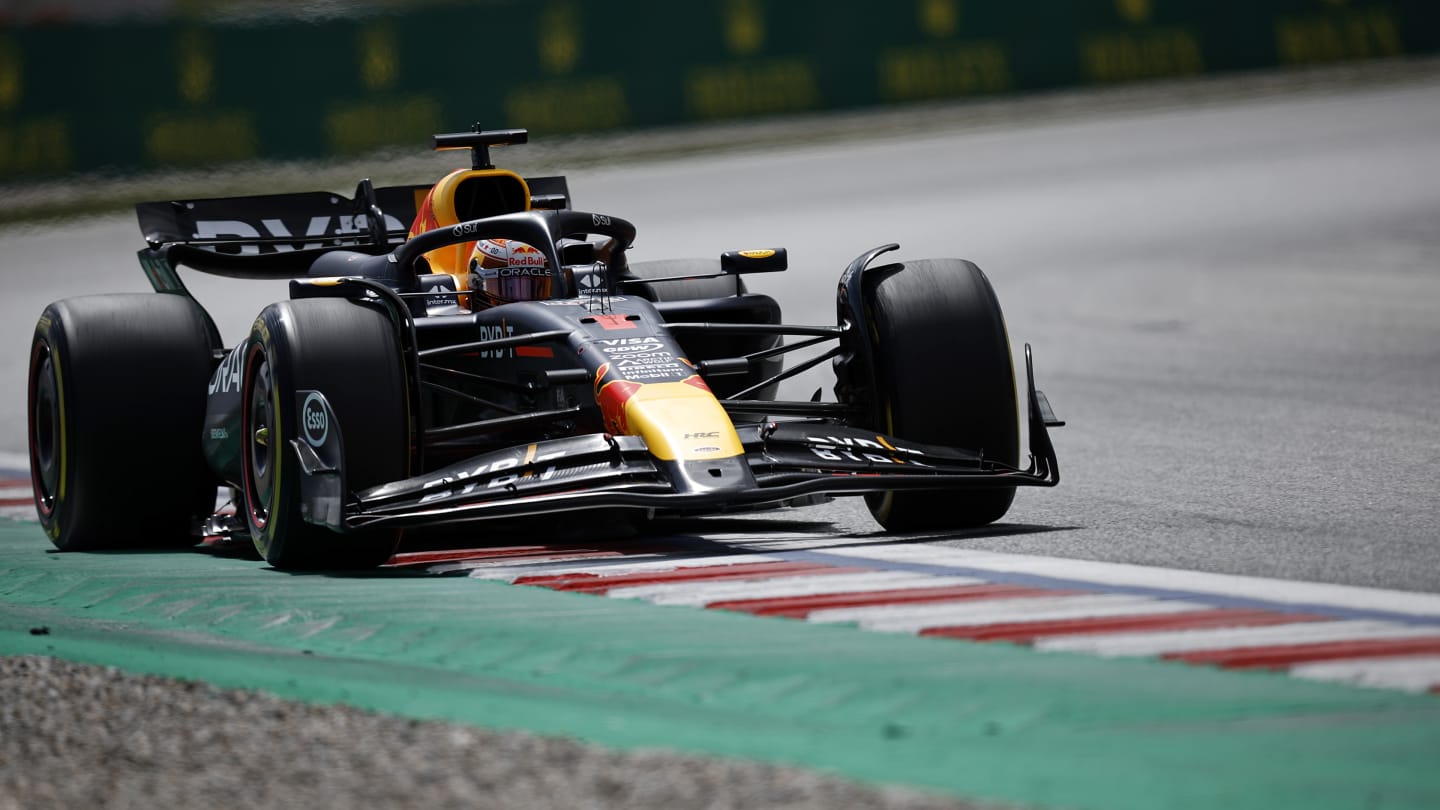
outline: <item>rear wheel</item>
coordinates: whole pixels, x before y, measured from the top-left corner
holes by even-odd
[[[242,432],[244,518],[261,556],[280,569],[365,568],[380,565],[392,555],[400,535],[395,529],[340,533],[305,521],[300,510],[300,484],[303,473],[291,441],[301,435],[296,391],[321,391],[335,413],[343,445],[346,488],[351,492],[406,477],[409,459],[409,417],[404,366],[394,329],[387,315],[374,307],[344,299],[309,299],[276,303],[264,309],[254,324],[244,362]]]
[[[28,391],[29,461],[38,517],[50,539],[61,551],[191,545],[198,539],[192,530],[194,518],[212,512],[218,483],[204,463],[200,439],[206,403],[206,386],[220,342],[203,310],[189,297],[166,294],[128,294],[72,298],[50,304],[39,319],[31,348]]]
[[[877,280],[867,299],[872,328],[871,348],[874,364],[875,428],[902,439],[981,451],[986,459],[1016,465],[1019,454],[1019,426],[1015,379],[1008,338],[1000,305],[985,275],[971,262],[952,259],[911,261],[869,271]],[[976,527],[1003,518],[1014,498],[1013,485],[958,492],[952,490],[891,492],[866,496],[872,514],[889,531],[914,531]]]

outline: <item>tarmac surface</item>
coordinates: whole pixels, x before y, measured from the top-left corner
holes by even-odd
[[[635,259],[713,255],[728,249],[785,245],[793,270],[752,286],[779,298],[792,322],[831,322],[834,280],[851,257],[879,243],[901,242],[904,258],[961,255],[986,269],[1006,310],[1012,341],[1035,344],[1038,382],[1070,425],[1054,435],[1065,479],[1057,490],[1022,493],[1004,525],[936,541],[960,547],[1431,592],[1440,591],[1440,431],[1431,406],[1440,396],[1440,188],[1440,79],[1426,62],[1400,74],[1293,81],[1155,86],[1144,97],[1085,94],[1030,100],[1032,105],[926,108],[857,136],[854,117],[791,122],[748,144],[640,149],[672,156],[609,165],[602,156],[569,173],[578,208],[619,214],[641,226]],[[514,738],[231,695],[30,659],[0,659],[7,700],[1,718],[0,806],[205,805],[239,772],[258,805],[325,794],[313,785],[413,806],[460,803],[516,782],[515,804],[540,791],[559,797],[554,806],[675,806],[692,794],[722,806],[870,806],[880,799],[802,772],[711,770],[689,758],[627,758]],[[13,348],[0,363],[0,451],[24,450],[24,351],[35,317],[49,300],[76,294],[146,289],[132,256],[140,238],[129,215],[97,215],[0,229],[6,264],[0,342]],[[196,279],[193,285],[232,341],[274,292],[239,291],[233,283]],[[279,778],[293,762],[342,738],[356,744],[335,754],[347,785]],[[839,502],[794,513],[816,532],[873,532],[862,506]],[[426,762],[452,762],[468,773],[493,758],[499,771],[470,783],[440,777]],[[830,384],[817,375],[792,386],[798,396]],[[390,768],[401,748],[414,782]],[[402,740],[407,745],[365,746],[366,738]],[[105,783],[84,776],[97,768],[116,777]],[[267,781],[297,792],[265,794]]]

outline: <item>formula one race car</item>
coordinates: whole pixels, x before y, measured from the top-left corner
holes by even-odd
[[[147,245],[138,255],[155,293],[79,297],[52,303],[37,322],[29,369],[30,462],[39,519],[56,547],[77,550],[195,542],[201,534],[251,538],[262,557],[279,569],[378,566],[395,551],[401,531],[586,510],[630,515],[683,514],[808,503],[834,495],[863,495],[877,521],[891,531],[941,530],[989,524],[1006,514],[1017,486],[1057,484],[1058,468],[1046,428],[1061,425],[1033,381],[1028,345],[1025,360],[1030,462],[1020,468],[1017,389],[1005,323],[989,281],[973,263],[953,259],[876,263],[894,244],[865,251],[840,275],[837,325],[786,325],[773,298],[747,291],[742,275],[785,270],[784,249],[732,251],[715,260],[627,261],[636,227],[616,216],[572,210],[564,177],[525,178],[490,165],[489,147],[526,142],[525,130],[482,131],[434,136],[436,149],[471,149],[473,164],[431,185],[376,188],[362,180],[355,197],[310,193],[146,203],[136,207]],[[240,345],[224,348],[215,324],[176,275],[179,265],[235,278],[290,278],[290,298],[265,307]],[[829,360],[834,367],[836,401],[777,401],[779,382]],[[215,514],[217,485],[232,487],[236,514]],[[808,349],[809,359],[782,370],[783,355]]]

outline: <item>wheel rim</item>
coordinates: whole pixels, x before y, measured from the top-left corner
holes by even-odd
[[[30,456],[33,486],[38,509],[45,517],[53,513],[61,482],[61,428],[59,386],[49,344],[42,341],[37,343],[32,358],[32,378],[34,382],[30,413]]]
[[[246,506],[251,524],[262,531],[268,523],[271,502],[276,481],[272,437],[278,438],[272,393],[274,388],[270,367],[262,351],[257,348],[252,352],[246,373],[246,379],[250,381],[242,425],[246,484]]]

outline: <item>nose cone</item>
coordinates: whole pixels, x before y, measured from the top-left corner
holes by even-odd
[[[743,446],[728,415],[710,390],[696,377],[694,382],[669,382],[640,385],[630,390],[622,405],[626,432],[643,437],[653,457],[663,461],[703,461],[743,456]]]

